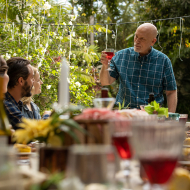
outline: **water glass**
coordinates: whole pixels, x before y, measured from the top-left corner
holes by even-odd
[[[18,172],[18,170],[16,162],[16,150],[15,150],[11,147],[3,147],[3,145],[0,149],[0,190],[23,190],[23,186],[22,182],[21,177]]]
[[[74,190],[78,190],[81,188],[87,189],[91,187],[96,186],[96,189],[99,189],[99,187],[103,187],[109,189],[110,187],[114,187],[114,183],[115,175],[116,171],[119,170],[119,161],[115,152],[115,150],[113,146],[109,145],[74,145],[70,148],[69,153],[69,158],[68,160],[66,176],[70,180],[70,184],[72,188]]]

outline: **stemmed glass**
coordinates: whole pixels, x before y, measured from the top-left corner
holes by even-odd
[[[146,173],[148,179],[150,183],[150,189],[154,189],[156,186],[163,190],[164,185],[169,179],[177,163],[178,159],[180,155],[183,142],[184,134],[184,129],[183,124],[173,121],[169,122],[165,122],[147,121],[139,121],[133,122],[132,127],[132,131],[133,135],[131,139],[132,139],[132,146],[135,150],[135,153]]]
[[[74,190],[85,189],[90,189],[94,187],[94,189],[109,189],[114,186],[114,182],[115,174],[118,169],[119,164],[118,159],[113,146],[109,145],[74,145],[70,148],[69,153],[69,157],[67,167],[66,175],[69,182],[68,181],[64,184],[69,184],[70,182],[70,189]],[[63,184],[62,187],[66,187]]]
[[[121,169],[120,173],[122,174],[121,176],[125,178],[128,186],[130,186],[129,182],[130,166],[130,160],[132,157],[132,150],[129,141],[129,139],[131,136],[132,135],[130,126],[131,120],[125,119],[115,119],[110,121],[110,128],[112,140],[112,144],[116,147],[118,153],[121,159]]]
[[[108,55],[106,57],[108,60],[108,65],[110,66],[110,64],[111,60],[114,55],[114,49],[109,48],[107,49],[106,49],[102,52]],[[112,71],[110,70],[112,70],[110,67],[106,70]]]

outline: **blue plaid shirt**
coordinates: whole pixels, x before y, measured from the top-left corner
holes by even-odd
[[[41,117],[39,113],[39,109],[37,105],[35,103],[31,102],[33,111],[33,114],[31,111],[31,115],[27,114],[25,109],[26,109],[23,104],[22,101],[20,101],[17,103],[14,98],[13,98],[9,92],[8,91],[5,95],[5,98],[4,103],[5,109],[7,113],[8,119],[9,117],[9,122],[10,122],[14,130],[19,129],[19,127],[17,127],[17,124],[21,122],[22,117],[33,119],[41,119]],[[46,119],[50,116],[47,114],[46,113],[43,117],[43,119]],[[29,111],[28,107],[27,110]]]
[[[20,101],[17,103],[14,98],[13,98],[9,92],[8,91],[5,95],[4,103],[5,109],[7,113],[7,115],[9,119],[10,124],[11,124],[14,130],[19,129],[19,127],[17,127],[17,124],[21,122],[21,118],[23,117],[22,110],[23,103]]]
[[[125,100],[125,107],[130,103],[129,107],[134,108],[139,108],[140,105],[144,105],[148,104],[149,93],[154,93],[155,99],[158,103],[162,104],[164,100],[163,94],[163,90],[169,91],[177,89],[176,83],[170,59],[164,54],[157,50],[152,47],[151,51],[148,55],[141,57],[139,53],[135,52],[133,47],[131,47],[117,52],[113,58],[112,58],[110,66],[112,70],[110,72],[110,76],[120,80],[119,90],[116,98],[116,102],[120,102],[122,104]]]

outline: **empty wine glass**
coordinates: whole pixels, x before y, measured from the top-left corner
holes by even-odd
[[[109,145],[73,145],[70,149],[66,175],[68,179],[70,184],[70,188],[72,187],[73,190],[86,189],[93,189],[93,187],[96,189],[108,189],[112,187],[114,187],[114,181],[115,175],[118,165],[118,160],[113,146]],[[66,186],[61,186],[64,187]]]
[[[146,173],[148,179],[150,183],[150,189],[154,189],[155,185],[161,189],[162,189],[163,185],[168,181],[176,165],[181,152],[183,142],[184,134],[184,129],[181,123],[173,121],[166,122],[146,121],[137,121],[132,123],[132,131],[133,135],[131,139],[132,139],[132,146],[135,150],[135,153]]]
[[[105,57],[108,59],[108,63],[109,67],[110,65],[111,60],[114,55],[114,49],[108,48],[109,49],[105,49],[103,52],[108,55]],[[112,70],[110,67],[106,70]]]

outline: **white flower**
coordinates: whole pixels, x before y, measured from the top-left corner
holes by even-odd
[[[42,44],[39,45],[42,49],[43,45]]]
[[[101,28],[98,28],[98,32],[101,32]]]
[[[51,5],[47,2],[46,1],[43,7],[46,11],[47,10],[51,8]]]
[[[51,87],[51,85],[49,85],[45,88],[50,89]]]
[[[18,55],[16,54],[15,52],[13,55],[14,57]]]
[[[95,52],[91,52],[91,55],[96,55],[96,53]]]
[[[41,61],[38,65],[38,68],[42,66],[42,65]]]
[[[59,51],[62,52],[62,48],[60,48]]]
[[[29,56],[28,59],[31,60],[32,58],[32,56]]]
[[[80,7],[78,7],[78,10],[81,11],[83,9]]]
[[[11,57],[11,55],[7,53],[6,52],[6,56],[5,54],[6,59],[10,59]]]
[[[24,14],[27,15],[28,13],[28,11],[24,11]]]
[[[64,22],[61,24],[66,25],[66,23]]]
[[[98,43],[98,40],[95,40],[95,43]]]
[[[72,22],[70,20],[69,25],[72,25]]]
[[[81,85],[81,83],[79,82],[74,83],[76,84],[76,86],[80,87]]]
[[[84,63],[87,61],[83,60],[83,64]]]
[[[74,31],[71,33],[72,37],[75,37],[75,32]]]
[[[17,14],[16,16],[16,21],[19,22],[20,22],[19,16]]]

